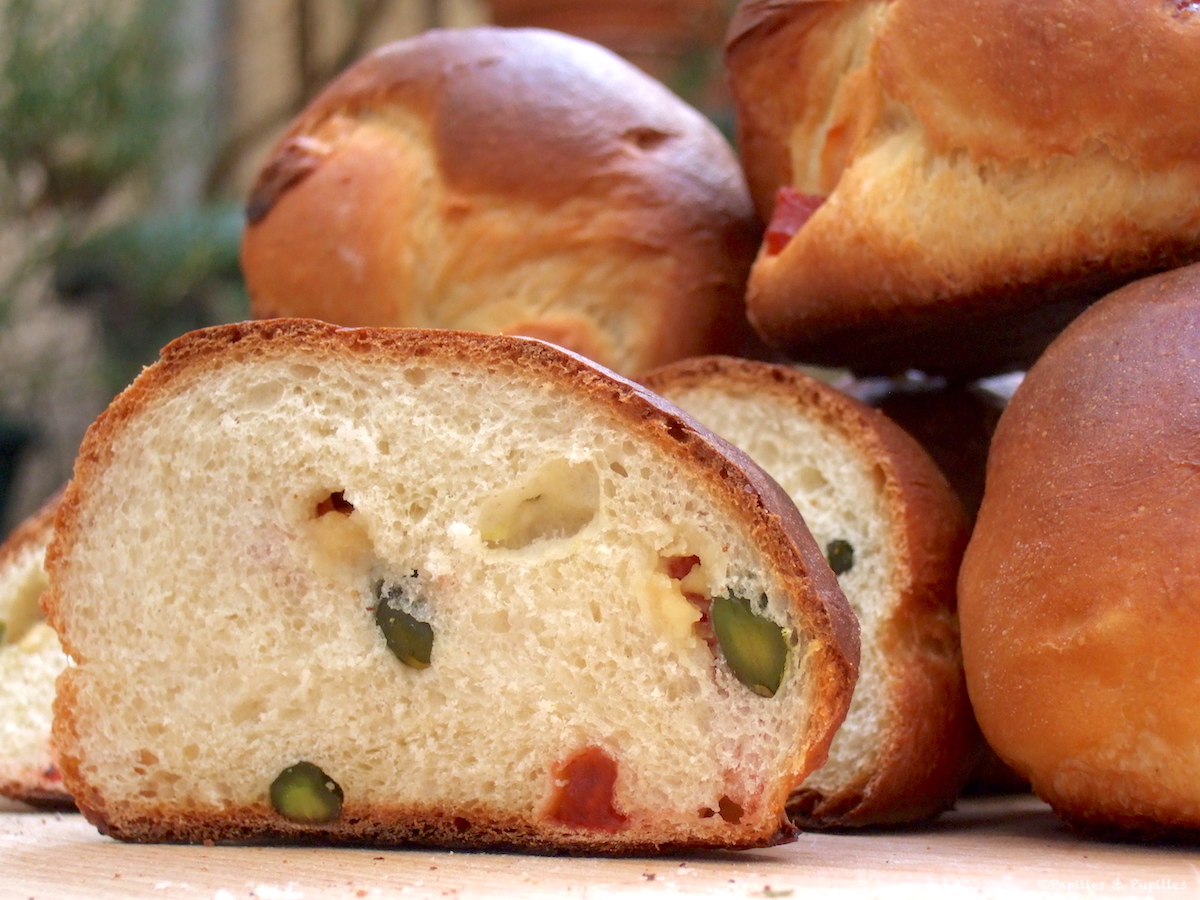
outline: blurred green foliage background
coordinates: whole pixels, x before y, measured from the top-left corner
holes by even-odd
[[[179,4],[175,0],[84,2],[57,0],[4,0],[0,5],[0,368],[0,511],[3,507],[21,450],[62,444],[43,492],[66,476],[64,459],[72,454],[83,424],[172,338],[191,328],[245,317],[247,306],[237,262],[242,217],[233,199],[196,195],[173,201],[168,190],[180,137],[202,120],[204,97],[189,95],[180,78]]]

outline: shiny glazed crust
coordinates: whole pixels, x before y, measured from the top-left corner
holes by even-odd
[[[71,795],[64,790],[53,744],[48,733],[44,758],[31,765],[0,760],[0,795],[34,806],[50,808],[69,808],[73,806]],[[19,524],[0,546],[0,580],[15,577],[12,569],[29,549],[48,543],[53,529],[56,511],[61,495],[61,490],[47,500],[39,509]]]
[[[959,590],[965,667],[970,692],[982,731],[1000,756],[1067,820],[1091,829],[1114,829],[1152,834],[1200,829],[1200,788],[1194,775],[1200,762],[1200,685],[1194,648],[1200,638],[1200,569],[1193,549],[1200,538],[1200,487],[1196,479],[1200,384],[1200,267],[1193,266],[1136,282],[1094,305],[1061,335],[1029,373],[999,421],[989,460],[985,496],[961,572]]]
[[[311,316],[344,325],[413,326],[519,334],[550,340],[632,376],[675,358],[715,350],[738,351],[748,335],[742,296],[760,232],[740,168],[728,145],[711,124],[654,80],[597,45],[549,31],[475,28],[427,33],[377,50],[346,71],[301,113],[275,147],[252,192],[241,257],[256,316]]]
[[[1200,11],[1191,4],[1145,0],[1130,2],[929,0],[745,0],[731,25],[726,53],[738,110],[742,156],[760,216],[770,217],[776,189],[784,185],[827,199],[778,255],[760,251],[749,284],[748,313],[763,337],[801,359],[887,374],[911,368],[969,376],[1026,366],[1071,318],[1099,296],[1137,277],[1196,259],[1200,252],[1200,213],[1188,199],[1200,189],[1199,126],[1187,113],[1200,81]]]
[[[873,649],[884,657],[888,722],[880,728],[881,744],[875,769],[831,794],[802,787],[792,797],[788,811],[801,827],[856,826],[910,822],[932,817],[952,806],[975,760],[979,741],[963,678],[956,611],[955,580],[968,533],[964,512],[953,490],[926,452],[904,431],[879,412],[792,368],[729,358],[685,360],[649,374],[646,385],[669,396],[696,384],[715,383],[773,399],[795,409],[795,415],[820,421],[837,432],[880,471],[897,563],[896,605],[884,614]]]
[[[542,342],[473,333],[408,329],[340,328],[313,321],[283,319],[242,323],[191,333],[165,347],[158,363],[146,370],[96,421],[85,438],[56,522],[56,536],[46,556],[52,587],[42,602],[68,653],[80,661],[88,650],[74,643],[69,598],[58,595],[60,574],[67,566],[86,517],[89,485],[109,463],[115,436],[135,425],[139,417],[195,380],[244,359],[397,359],[419,356],[429,366],[511,368],[529,376],[559,383],[609,410],[629,427],[631,439],[650,441],[742,514],[747,534],[763,549],[772,569],[769,576],[794,598],[794,617],[812,631],[806,658],[813,700],[807,741],[762,799],[761,810],[778,810],[776,815],[761,814],[731,847],[766,846],[787,838],[792,830],[781,814],[789,791],[802,776],[821,764],[848,704],[859,662],[857,622],[820,552],[788,497],[746,457],[653,394],[566,351]],[[211,840],[272,839],[307,842],[386,845],[416,843],[444,846],[625,854],[687,848],[692,843],[659,840],[652,830],[625,836],[600,832],[584,833],[565,843],[561,835],[514,818],[474,816],[465,831],[454,811],[414,810],[388,804],[385,797],[349,808],[339,822],[316,829],[291,824],[256,808],[234,808],[223,814],[164,808],[159,816],[112,816],[115,806],[84,779],[80,765],[73,682],[65,679],[56,702],[55,735],[63,752],[62,771],[81,811],[105,833],[125,840],[194,842]]]

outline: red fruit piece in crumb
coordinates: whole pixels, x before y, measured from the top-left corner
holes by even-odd
[[[764,239],[768,255],[775,255],[781,252],[792,238],[824,202],[825,197],[801,193],[790,187],[785,186],[778,189],[775,196],[775,204],[771,220],[767,228]]]
[[[693,625],[693,631],[698,638],[704,641],[715,658],[718,654],[719,643],[711,623],[711,609],[712,599],[698,593],[688,592],[683,595],[687,600],[699,609],[701,616]]]
[[[694,555],[680,556],[664,557],[662,561],[668,575],[671,579],[680,581],[689,575],[693,568],[700,563],[699,557]]]
[[[614,804],[614,788],[618,772],[618,765],[604,750],[596,746],[588,746],[576,753],[559,766],[555,774],[558,780],[564,781],[552,803],[549,816],[552,820],[564,825],[603,831],[617,831],[624,827],[627,818],[616,810]]]

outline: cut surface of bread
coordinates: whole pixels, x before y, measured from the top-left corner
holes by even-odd
[[[832,574],[786,495],[747,459],[659,398],[547,343],[508,337],[398,329],[340,329],[314,322],[281,320],[222,327],[177,340],[100,418],[86,437],[47,558],[52,581],[46,609],[76,664],[59,683],[55,729],[65,777],[82,811],[105,832],[124,839],[182,841],[251,838],[610,852],[767,845],[785,834],[784,805],[791,790],[821,761],[849,702],[857,661],[857,626]]]
[[[51,741],[52,706],[57,675],[69,664],[51,627],[45,623],[38,601],[49,583],[42,563],[51,538],[58,496],[19,525],[0,546],[0,795],[37,806],[70,806],[73,800],[63,787]]]
[[[1200,212],[1190,198],[1200,189],[1196,118],[1186,114],[1200,85],[1200,12],[1195,4],[1144,0],[1023,0],[1001,4],[990,0],[744,0],[731,26],[726,55],[739,118],[739,148],[762,219],[773,219],[751,275],[747,302],[751,318],[765,339],[804,361],[890,375],[913,368],[959,375],[978,375],[1024,367],[1090,302],[1139,276],[1200,257]]]
[[[931,817],[952,806],[976,756],[978,739],[966,693],[959,651],[954,585],[967,530],[961,505],[935,464],[913,439],[883,415],[795,369],[730,358],[686,360],[648,374],[645,383],[745,451],[791,495],[817,542],[825,551],[861,624],[862,665],[849,714],[833,742],[828,762],[806,779],[789,808],[801,825],[856,826],[914,821]]]
[[[1175,832],[1193,844],[1200,834],[1200,686],[1200,565],[1194,549],[1200,541],[1200,485],[1197,481],[1197,435],[1200,431],[1200,265],[1140,280],[1102,299],[1062,333],[1030,371],[1000,418],[989,457],[985,494],[959,577],[964,663],[978,722],[992,747],[1059,815],[1078,826],[1158,837]]]
[[[484,27],[430,32],[380,48],[346,70],[297,117],[269,156],[251,195],[241,259],[256,316],[309,316],[348,326],[415,326],[525,335],[552,341],[631,377],[676,358],[707,352],[738,352],[750,331],[744,316],[744,288],[760,231],[741,169],[728,143],[714,125],[655,80],[597,44],[549,31]]]

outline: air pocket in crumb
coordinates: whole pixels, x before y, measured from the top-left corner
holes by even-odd
[[[579,533],[595,518],[599,508],[600,482],[595,466],[591,462],[573,463],[559,457],[548,462],[521,478],[518,483],[491,495],[481,506],[478,521],[479,534],[487,547],[519,550],[544,541],[569,539]]]

